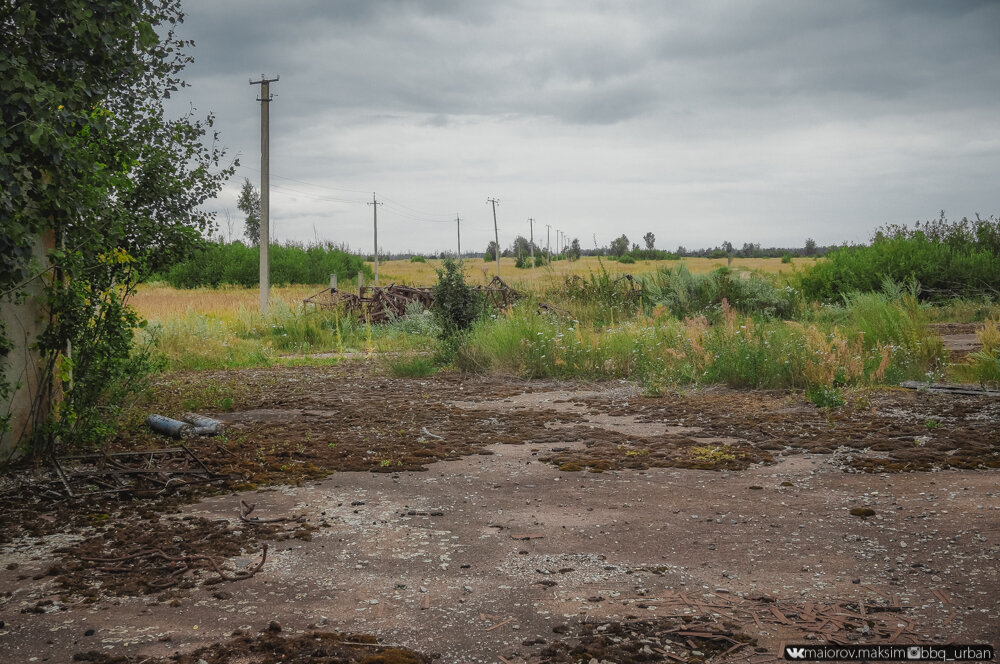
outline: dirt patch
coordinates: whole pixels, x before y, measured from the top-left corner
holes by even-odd
[[[315,631],[302,635],[290,637],[280,636],[280,624],[272,623],[261,636],[244,636],[239,629],[229,641],[201,648],[191,653],[179,654],[169,658],[148,658],[143,661],[149,664],[299,664],[429,664],[433,658],[404,648],[380,645],[372,635],[338,633]],[[134,658],[109,655],[94,651],[74,654],[73,661],[95,664],[133,664]]]
[[[614,662],[618,664],[643,664],[653,661],[664,661],[668,658],[678,661],[704,661],[724,658],[728,655],[744,649],[752,652],[756,642],[749,636],[735,631],[739,625],[722,626],[707,618],[682,620],[676,619],[634,620],[622,622],[582,623],[578,625],[572,638],[560,640],[529,656],[528,661],[534,664],[572,664],[594,660]],[[560,637],[570,629],[559,629]]]
[[[74,594],[95,602],[99,595],[122,596],[162,593],[160,601],[177,600],[181,595],[177,592],[193,588],[200,583],[211,585],[241,580],[253,576],[266,562],[266,540],[286,540],[291,537],[310,538],[315,527],[303,521],[257,524],[244,521],[234,523],[227,519],[206,519],[202,517],[145,515],[128,521],[122,520],[103,528],[101,533],[55,551],[62,559],[45,572],[45,576],[56,576],[64,598]]]
[[[763,454],[838,453],[838,460],[846,469],[869,472],[902,472],[954,468],[1000,468],[1000,435],[993,424],[1000,419],[1000,400],[984,397],[945,395],[890,389],[855,394],[844,407],[834,410],[816,409],[797,394],[787,392],[747,391],[712,388],[694,392],[657,397],[630,396],[605,398],[591,397],[578,401],[592,413],[635,418],[637,422],[656,422],[698,429],[701,436],[708,435],[742,441],[742,447],[727,450],[720,446],[721,453],[733,452],[738,457],[729,463],[768,461]],[[561,455],[552,461],[563,463],[572,459]],[[633,467],[643,459],[634,459]]]
[[[666,467],[737,471],[799,453],[830,454],[845,471],[894,472],[1000,467],[1000,437],[993,424],[1000,419],[1000,400],[890,389],[850,394],[849,403],[836,411],[817,409],[798,393],[707,388],[655,397],[639,396],[634,387],[615,382],[597,385],[443,373],[423,380],[383,376],[376,365],[357,363],[334,366],[192,373],[170,376],[157,389],[155,410],[172,416],[194,409],[226,421],[226,436],[191,440],[190,448],[220,478],[214,485],[185,487],[183,494],[120,502],[102,496],[69,501],[32,493],[29,481],[0,494],[0,543],[23,534],[38,536],[72,527],[82,529],[144,511],[170,509],[201,495],[319,479],[337,471],[425,471],[435,461],[489,454],[494,444],[525,444],[540,452],[539,458],[566,470],[601,471]],[[150,406],[136,415],[132,431],[107,445],[108,451],[160,448],[165,442],[139,424]]]

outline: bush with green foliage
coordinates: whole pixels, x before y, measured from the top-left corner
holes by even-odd
[[[643,279],[647,303],[653,306],[664,306],[677,318],[701,314],[714,315],[721,311],[723,300],[740,313],[775,318],[791,319],[802,309],[802,299],[799,293],[791,286],[779,287],[767,278],[756,273],[739,273],[723,267],[708,274],[693,274],[683,264],[674,268],[667,268],[648,276]]]
[[[151,367],[147,354],[133,344],[133,332],[141,321],[126,303],[137,282],[188,253],[213,226],[213,215],[201,206],[216,195],[234,169],[223,166],[211,115],[200,121],[190,113],[175,119],[168,116],[164,101],[182,85],[180,72],[191,59],[184,51],[192,43],[177,37],[176,30],[183,17],[178,0],[103,0],[60,0],[51,2],[5,2],[0,13],[0,285],[0,299],[17,299],[28,284],[55,272],[60,278],[46,280],[44,302],[50,321],[36,345],[44,374],[32,416],[36,423],[31,451],[48,453],[55,442],[97,444],[108,436],[124,394],[134,391]],[[49,266],[40,266],[32,259],[31,248],[42,234],[52,231],[55,246],[47,255]],[[0,356],[9,348],[0,329]],[[0,413],[0,435],[7,417]]]
[[[158,277],[176,288],[214,287],[222,285],[236,285],[251,287],[259,285],[259,247],[246,245],[237,241],[232,243],[209,243],[185,260],[176,263]],[[373,273],[361,257],[347,252],[331,244],[306,246],[290,243],[270,245],[271,284],[325,284],[332,273],[343,281],[354,279],[360,270],[370,279]]]
[[[997,297],[1000,291],[1000,220],[993,217],[985,219],[978,216],[973,220],[948,221],[943,214],[939,219],[928,222],[919,222],[912,228],[902,225],[889,225],[877,230],[870,245],[843,247],[828,252],[824,261],[818,262],[800,275],[800,287],[809,298],[829,301],[851,292],[870,292],[879,290],[885,278],[899,283],[915,280],[920,284],[923,297],[933,299],[986,296]]]
[[[426,260],[424,256],[419,255],[415,255],[410,258],[410,262],[413,263],[426,263]]]
[[[445,259],[441,269],[437,271],[438,281],[433,288],[433,303],[432,310],[441,328],[441,336],[445,338],[453,337],[468,329],[483,312],[482,298],[477,290],[465,282],[464,275],[456,262],[451,259]]]

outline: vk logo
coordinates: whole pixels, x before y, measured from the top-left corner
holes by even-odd
[[[806,655],[805,648],[797,647],[786,647],[786,658],[797,659],[804,659]]]

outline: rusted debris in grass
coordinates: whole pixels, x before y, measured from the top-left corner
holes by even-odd
[[[325,289],[303,300],[304,303],[331,309],[341,308],[347,313],[356,315],[375,324],[382,324],[405,315],[409,305],[415,302],[420,303],[426,310],[432,307],[434,297],[432,288],[392,284],[387,287],[363,286],[357,294],[334,288]],[[477,286],[473,289],[482,295],[484,306],[495,309],[503,309],[513,304],[520,295],[497,276],[486,286]]]

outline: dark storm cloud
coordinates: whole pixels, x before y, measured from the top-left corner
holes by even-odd
[[[248,77],[281,74],[271,115],[277,173],[308,180],[324,177],[343,184],[363,175],[366,188],[412,189],[429,199],[455,196],[452,182],[485,183],[517,191],[521,201],[544,194],[554,208],[581,183],[598,183],[609,200],[642,183],[645,207],[637,217],[655,217],[664,182],[672,185],[671,203],[691,215],[735,220],[731,207],[759,220],[781,220],[775,209],[794,210],[799,219],[821,205],[827,218],[859,217],[858,228],[885,221],[892,208],[908,222],[919,207],[927,217],[965,195],[970,213],[996,203],[985,175],[1000,157],[1000,3],[916,1],[778,2],[547,1],[499,2],[375,0],[326,1],[191,1],[183,33],[198,43],[189,76],[199,111],[216,111],[224,142],[249,165],[257,157],[257,111]],[[828,211],[830,201],[851,198],[850,210]],[[309,217],[307,196],[288,215]],[[582,219],[600,207],[583,203],[573,218]],[[892,201],[877,193],[880,185],[891,189]],[[917,205],[912,189],[927,197]]]
[[[436,114],[542,113],[570,122],[612,122],[654,110],[658,104],[674,108],[694,96],[724,104],[770,105],[777,98],[808,103],[810,98],[842,95],[846,104],[910,101],[941,107],[961,95],[995,97],[1000,86],[1000,67],[987,67],[988,58],[1000,55],[1000,3],[837,2],[833,3],[567,3],[494,4],[459,2],[369,2],[209,3],[195,10],[199,76],[280,66],[285,75],[308,80],[306,104],[355,109],[375,108]],[[996,84],[993,91],[983,89],[984,80]]]

